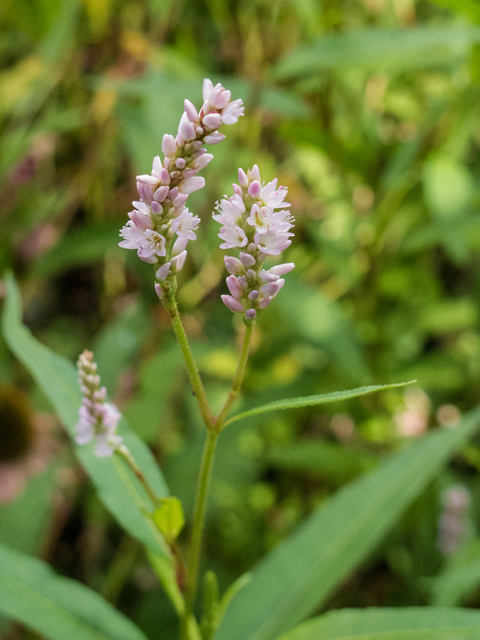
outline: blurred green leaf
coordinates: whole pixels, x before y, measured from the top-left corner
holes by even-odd
[[[44,473],[30,480],[23,494],[17,498],[13,504],[0,506],[0,543],[26,553],[36,554],[40,547],[53,514],[53,491],[58,469],[54,464]]]
[[[379,461],[376,457],[363,451],[345,447],[339,443],[324,441],[320,442],[312,440],[310,441],[295,441],[281,446],[277,446],[268,451],[265,458],[268,464],[287,470],[308,473],[315,473],[325,477],[344,482],[351,479],[374,466]]]
[[[480,41],[480,29],[473,27],[422,27],[399,30],[370,29],[337,35],[326,36],[314,43],[293,51],[282,58],[273,70],[274,78],[284,79],[318,73],[327,70],[353,67],[372,68],[386,68],[400,70],[443,64],[451,65],[466,55],[471,45]]]
[[[225,426],[242,419],[252,416],[278,410],[297,408],[308,406],[312,406],[349,399],[362,396],[379,391],[392,388],[405,386],[416,381],[409,381],[409,382],[361,387],[352,390],[338,391],[330,393],[274,401],[267,404],[245,412],[236,415],[226,421]]]
[[[480,635],[480,612],[467,610],[429,607],[419,608],[406,607],[401,609],[383,608],[375,608],[360,610],[349,609],[331,612],[306,622],[287,634],[281,636],[281,640],[348,640],[358,637],[364,640],[474,640]]]
[[[103,259],[107,251],[121,253],[121,249],[117,245],[120,225],[110,223],[99,226],[88,226],[68,234],[61,242],[57,244],[46,254],[35,263],[33,274],[35,278],[45,278],[50,277],[64,270],[81,265],[87,265]]]
[[[266,556],[253,571],[253,578],[237,597],[228,610],[216,636],[216,640],[237,640],[247,637],[253,640],[269,640],[290,629],[321,605],[342,580],[366,558],[407,507],[418,496],[447,460],[480,425],[480,407],[463,418],[457,428],[438,431],[424,437],[393,456],[378,468],[344,487],[308,519],[295,533]]]
[[[0,611],[5,615],[54,640],[112,640],[146,640],[144,634],[131,622],[97,594],[80,583],[56,575],[48,565],[41,561],[0,545]]]
[[[431,596],[430,601],[432,605],[440,607],[456,606],[460,604],[475,590],[480,586],[480,544],[477,540],[462,553],[460,558],[452,559],[452,562],[448,563],[442,572],[429,581],[429,585],[431,590]]]
[[[82,397],[79,388],[76,369],[71,362],[49,350],[35,339],[21,322],[21,303],[20,292],[12,275],[6,277],[7,285],[7,295],[3,318],[3,332],[8,345],[26,367],[49,399],[73,438]],[[147,523],[143,511],[149,504],[141,486],[135,477],[115,455],[110,458],[99,458],[95,456],[91,447],[75,445],[76,454],[92,480],[102,501],[128,532],[156,552],[162,552],[164,542],[152,523]],[[158,467],[149,449],[122,421],[119,428],[119,433],[159,497],[168,493],[165,483]]]
[[[149,327],[147,309],[139,303],[127,309],[117,318],[109,324],[105,328],[97,337],[93,350],[103,385],[109,390],[109,394],[113,397],[119,381],[119,375],[142,343],[144,336]]]
[[[451,157],[438,154],[429,158],[424,164],[423,179],[426,200],[434,215],[441,219],[456,217],[463,213],[470,203],[474,192],[473,180],[465,165]]]
[[[476,23],[480,23],[480,6],[476,0],[430,0],[435,4],[466,16]]]

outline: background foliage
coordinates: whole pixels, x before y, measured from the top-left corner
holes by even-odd
[[[13,269],[22,286],[26,323],[39,340],[73,361],[84,347],[94,348],[102,378],[138,436],[152,446],[172,493],[182,498],[188,516],[204,436],[168,320],[153,292],[151,268],[117,246],[118,234],[135,195],[134,174],[147,172],[165,132],[175,132],[185,96],[198,105],[203,77],[222,82],[246,103],[245,117],[228,132],[205,173],[207,187],[192,196],[192,209],[203,218],[198,242],[189,245],[189,260],[182,274],[181,306],[213,404],[220,404],[237,361],[231,313],[218,301],[225,288],[223,259],[210,215],[216,200],[230,191],[238,168],[259,164],[264,179],[287,185],[296,220],[296,237],[287,258],[297,264],[280,295],[258,323],[241,406],[244,411],[263,401],[417,378],[417,389],[398,389],[341,404],[249,418],[227,429],[220,442],[210,505],[205,564],[217,570],[223,587],[254,564],[332,492],[423,431],[447,423],[476,404],[480,389],[479,259],[480,11],[475,0],[237,0],[34,0],[3,0],[0,6],[0,220],[0,270]],[[0,508],[0,542],[46,559],[61,573],[100,591],[154,638],[161,610],[165,638],[175,637],[175,615],[136,541],[121,533],[74,462],[59,426],[55,434],[61,445],[50,468],[32,480],[15,503]],[[466,447],[429,487],[366,562],[322,607],[480,604],[479,455],[475,443]],[[437,547],[444,490],[461,484],[471,496],[457,550],[446,558]],[[47,419],[52,408],[22,367],[0,341],[0,382],[27,391],[35,415]],[[21,627],[9,627],[14,638],[25,637]]]

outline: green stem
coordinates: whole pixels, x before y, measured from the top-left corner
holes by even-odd
[[[175,334],[183,354],[187,367],[190,379],[203,420],[209,430],[211,429],[214,419],[210,409],[201,378],[190,347],[177,307],[176,301],[173,299],[167,308],[171,318]]]
[[[125,460],[135,475],[141,483],[147,493],[153,504],[155,508],[158,506],[158,499],[153,489],[144,474],[138,466],[134,458],[127,447],[122,444],[114,451],[119,455]]]
[[[222,431],[224,427],[224,422],[234,403],[239,393],[244,376],[249,353],[250,344],[254,323],[253,323],[246,326],[242,348],[237,365],[236,371],[229,394],[226,401],[217,417],[215,421],[215,429],[218,433]]]
[[[188,621],[193,612],[193,605],[196,593],[201,549],[206,510],[208,489],[212,472],[215,451],[219,434],[210,430],[208,430],[205,444],[198,479],[191,543],[188,562],[186,579],[185,614],[182,625],[183,629],[183,637],[188,638]]]

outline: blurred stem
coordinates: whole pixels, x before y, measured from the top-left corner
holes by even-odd
[[[112,604],[116,604],[123,587],[131,572],[140,548],[138,541],[125,534],[122,538],[104,580],[101,590],[102,595]]]
[[[249,353],[250,344],[254,323],[245,326],[245,330],[242,348],[237,365],[236,371],[229,394],[225,403],[215,421],[215,429],[217,433],[221,432],[224,427],[224,422],[234,403],[239,393],[243,380]]]
[[[182,623],[182,636],[185,640],[189,637],[188,624],[189,620],[193,613],[193,605],[196,593],[198,578],[199,564],[206,510],[208,490],[212,472],[215,451],[219,433],[208,430],[205,444],[197,483],[197,487],[191,543],[187,567],[186,580],[185,613]]]
[[[168,307],[165,305],[170,315],[174,331],[183,354],[187,367],[189,376],[202,417],[208,429],[211,430],[214,421],[196,363],[194,358],[180,317],[175,299],[169,302]]]
[[[147,493],[153,504],[156,509],[158,505],[158,499],[153,489],[144,474],[138,466],[134,458],[128,449],[125,445],[121,445],[114,451],[119,455],[125,460],[138,479],[141,483]]]

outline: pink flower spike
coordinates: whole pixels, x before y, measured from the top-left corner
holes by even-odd
[[[222,295],[221,298],[223,302],[232,312],[243,313],[244,311],[244,306],[240,301],[229,295]]]
[[[251,255],[249,253],[241,252],[240,251],[239,258],[240,260],[244,266],[253,266],[256,262],[255,258]]]
[[[188,243],[188,238],[182,237],[178,237],[173,246],[172,251],[172,256],[176,256],[180,254],[185,250]]]
[[[234,275],[231,275],[226,278],[226,283],[229,290],[233,297],[240,300],[243,296],[243,292],[242,288],[237,279]]]
[[[163,291],[159,283],[156,283],[155,286],[155,291],[160,300],[164,300],[165,296]]]
[[[253,199],[257,199],[260,197],[261,193],[261,186],[258,180],[254,180],[250,185],[248,189],[248,193]]]
[[[168,262],[164,264],[157,270],[156,275],[157,278],[162,281],[166,279],[168,276],[170,269],[171,264],[172,263]]]
[[[225,256],[224,259],[225,266],[228,272],[233,275],[239,275],[244,273],[244,267],[241,261],[234,257],[230,256]]]
[[[192,102],[185,98],[184,102],[184,106],[185,112],[190,120],[195,123],[199,123],[199,115],[195,107]]]
[[[161,149],[165,156],[174,156],[177,150],[177,145],[174,137],[169,134],[165,134],[163,137]]]
[[[269,271],[275,275],[280,276],[282,276],[288,273],[294,269],[295,265],[293,262],[291,263],[286,263],[278,265],[271,267]]]

